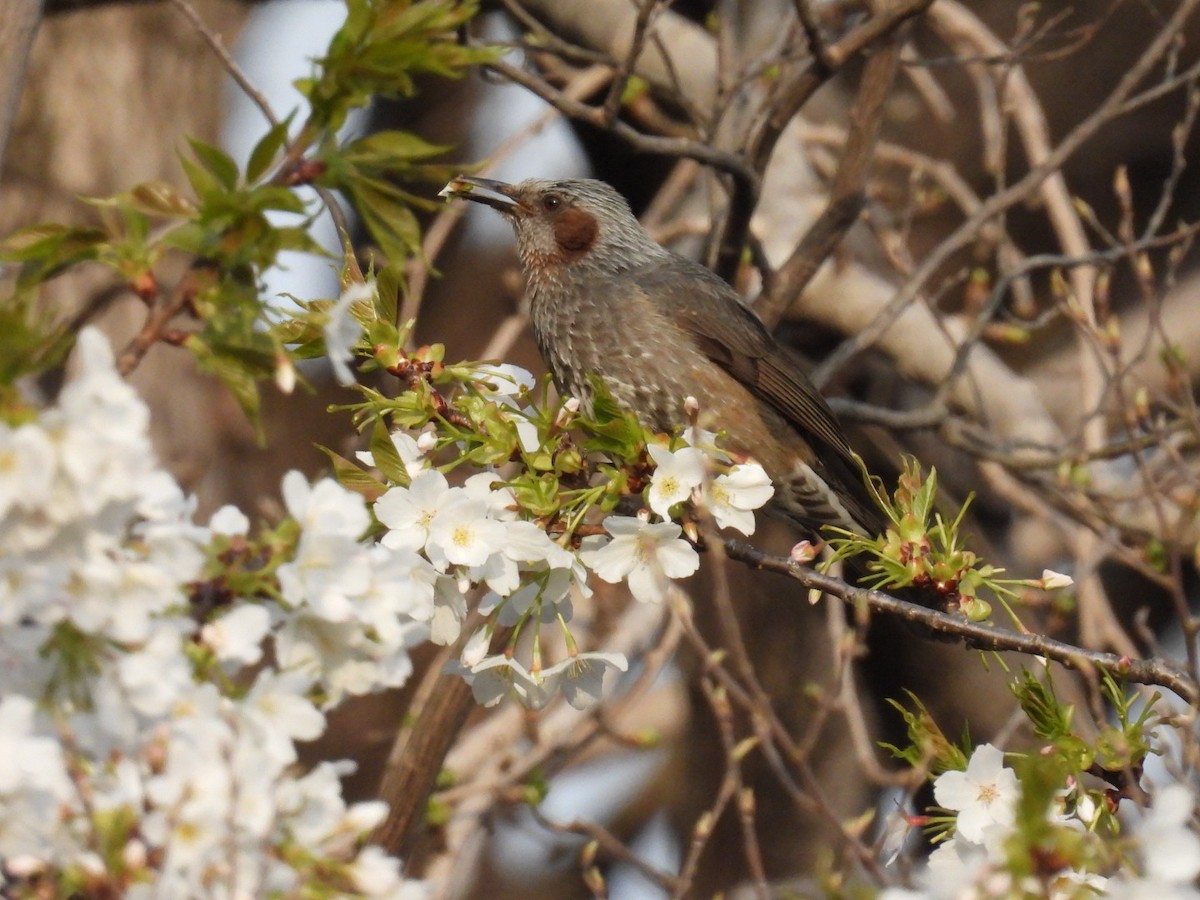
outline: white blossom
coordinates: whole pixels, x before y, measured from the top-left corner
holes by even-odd
[[[610,668],[623,672],[628,670],[628,662],[621,653],[587,652],[570,656],[558,663],[543,670],[541,676],[545,689],[553,691],[561,691],[568,703],[579,709],[587,709],[601,700],[603,674]]]
[[[429,467],[430,462],[426,454],[433,447],[425,442],[434,436],[429,432],[422,432],[421,440],[415,439],[406,431],[397,429],[390,434],[390,439],[410,480]],[[355,455],[364,465],[375,466],[374,453],[360,450]]]
[[[446,576],[440,576],[435,586],[435,603],[433,615],[430,621],[430,639],[433,643],[444,646],[448,645],[458,638],[461,625],[467,614],[466,598],[456,579]]]
[[[1191,827],[1194,817],[1195,799],[1190,790],[1182,784],[1174,783],[1161,788],[1154,796],[1150,811],[1136,829],[1136,833],[1147,876],[1170,884],[1190,885],[1200,873],[1200,838]]]
[[[650,444],[647,449],[656,466],[652,476],[648,494],[648,504],[653,511],[664,519],[669,518],[669,508],[690,498],[693,490],[701,485],[705,477],[706,458],[702,451],[692,447],[685,447],[673,452],[660,444]]]
[[[225,505],[216,511],[210,519],[209,527],[212,533],[232,537],[246,535],[249,531],[249,520],[238,508],[232,505]]]
[[[502,479],[494,472],[486,471],[474,475],[466,479],[461,490],[469,498],[483,501],[487,506],[489,516],[499,521],[514,521],[517,517],[517,501],[511,489],[500,483]]]
[[[502,550],[506,533],[504,524],[489,517],[489,508],[485,501],[472,499],[465,494],[438,510],[429,526],[429,535],[426,547],[430,560],[442,570],[447,565],[482,566],[492,554]]]
[[[699,568],[699,558],[694,548],[680,537],[683,529],[674,522],[650,524],[633,517],[609,516],[602,524],[612,537],[592,536],[585,538],[579,556],[604,582],[617,583],[627,579],[633,598],[643,602],[663,602],[669,580],[690,576]]]
[[[718,528],[731,527],[746,535],[752,535],[755,530],[754,510],[761,508],[774,495],[774,488],[764,469],[759,464],[750,463],[733,466],[730,471],[714,478],[705,493],[705,500]]]
[[[476,382],[489,388],[500,397],[514,397],[525,391],[531,390],[537,382],[528,370],[512,364],[496,364],[484,363],[475,367]]]
[[[1041,578],[1041,587],[1045,590],[1052,590],[1063,589],[1074,585],[1074,581],[1071,576],[1049,569],[1044,569]]]
[[[332,622],[350,621],[354,615],[354,600],[368,589],[371,579],[365,548],[355,540],[344,535],[305,530],[302,534],[293,560],[280,566],[277,573],[283,597],[292,606],[308,608],[317,616]]]
[[[305,533],[338,536],[355,540],[361,537],[370,524],[370,518],[361,496],[343,487],[330,478],[323,478],[310,485],[300,471],[292,470],[285,474],[282,485],[282,492],[285,505],[290,515],[297,520]]]
[[[0,699],[0,811],[0,857],[7,861],[27,855],[32,860],[38,860],[56,842],[54,832],[59,815],[72,801],[74,793],[66,768],[64,755],[58,741],[38,733],[35,724],[35,705],[31,699],[17,694],[10,694]]]
[[[409,486],[394,486],[376,500],[374,510],[377,519],[389,529],[382,539],[384,546],[395,549],[423,550],[428,539],[430,525],[440,509],[452,501],[459,489],[452,489],[443,474],[435,469],[427,469],[414,476]]]
[[[32,423],[13,428],[0,421],[0,519],[14,506],[31,511],[49,500],[55,472],[54,445],[41,427]]]
[[[477,703],[486,707],[494,706],[511,692],[527,708],[535,710],[543,708],[553,695],[541,679],[534,676],[515,658],[501,654],[486,657],[472,667],[456,670],[471,686],[473,695]]]
[[[990,744],[980,744],[973,752],[965,771],[951,770],[942,773],[934,782],[934,799],[942,808],[958,812],[955,833],[964,840],[976,844],[987,844],[991,832],[1005,833],[1012,827],[1015,817],[1015,806],[1019,791],[1015,771],[1003,765],[1003,752]]]
[[[340,869],[365,895],[392,898],[411,893],[394,859],[358,848],[384,812],[380,804],[345,805],[337,777],[295,777],[296,743],[323,733],[326,717],[315,704],[402,683],[412,671],[407,649],[427,633],[435,607],[431,580],[439,577],[427,560],[359,543],[371,520],[362,499],[327,479],[311,485],[297,472],[284,478],[284,502],[301,527],[294,555],[277,569],[286,604],[239,598],[198,624],[185,584],[202,577],[208,541],[248,535],[247,517],[228,506],[205,527],[194,522],[196,503],[156,463],[150,448],[146,407],[114,369],[111,349],[100,334],[88,328],[79,336],[74,375],[54,406],[18,428],[0,426],[0,851],[6,877],[37,876],[48,895],[60,887],[59,872],[69,869],[100,881],[108,876],[107,859],[94,849],[110,837],[95,831],[102,822],[128,819],[132,837],[115,850],[135,881],[122,889],[130,899],[291,895],[311,873]],[[246,693],[221,675],[248,665],[261,666]],[[197,679],[212,672],[193,652],[197,639],[221,665],[212,682]],[[67,623],[80,637],[62,644],[50,640]],[[53,707],[54,721],[35,712],[34,696]],[[8,477],[23,476],[26,490],[13,495]],[[273,640],[273,659],[263,662],[262,643]]]
[[[220,661],[252,666],[262,658],[262,645],[270,626],[270,614],[264,606],[253,604],[242,604],[207,623],[201,628],[200,637],[202,642],[211,649]]]

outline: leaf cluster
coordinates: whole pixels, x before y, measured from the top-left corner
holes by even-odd
[[[407,388],[392,397],[365,385],[356,386],[363,400],[347,406],[360,430],[368,431],[375,472],[327,450],[340,483],[374,500],[392,484],[408,485],[410,478],[391,435],[398,430],[427,434],[431,444],[426,456],[446,472],[461,466],[503,468],[507,485],[530,518],[568,540],[579,530],[590,510],[613,511],[625,498],[641,493],[652,467],[645,450],[650,436],[633,415],[620,409],[600,385],[591,412],[581,414],[573,403],[551,399],[549,378],[531,387],[506,384],[491,364],[476,361],[444,365],[442,345],[423,347],[410,354],[401,349],[407,328],[401,330],[399,344],[372,346],[376,364],[406,382]]]
[[[459,77],[487,55],[460,43],[456,34],[477,11],[478,3],[455,0],[348,0],[348,18],[308,77],[296,85],[312,112],[297,126],[297,112],[269,124],[243,166],[218,148],[194,139],[180,156],[186,189],[158,181],[141,184],[120,195],[89,200],[96,222],[75,226],[48,224],[23,229],[0,242],[0,260],[15,265],[11,289],[0,295],[0,389],[59,364],[81,323],[50,314],[39,298],[43,284],[84,265],[104,267],[147,307],[138,351],[124,362],[131,369],[150,346],[161,341],[188,349],[202,368],[223,380],[248,415],[257,422],[260,382],[270,377],[290,384],[294,359],[321,354],[329,301],[300,302],[296,311],[283,312],[264,298],[264,275],[286,250],[328,256],[310,237],[310,227],[322,206],[300,189],[307,185],[338,190],[355,205],[381,255],[377,283],[389,302],[369,339],[395,343],[395,305],[403,288],[402,265],[420,250],[420,227],[414,211],[431,205],[408,187],[416,182],[445,180],[447,168],[430,161],[445,150],[405,131],[387,131],[358,139],[338,134],[350,112],[378,96],[412,95],[418,76]],[[335,203],[332,193],[322,194],[322,204]]]
[[[1009,601],[1017,597],[1011,586],[1029,582],[998,578],[1004,570],[988,563],[966,547],[962,533],[963,521],[972,498],[968,497],[951,520],[946,518],[937,510],[937,474],[934,468],[925,476],[917,459],[906,456],[896,490],[889,498],[879,479],[867,475],[866,482],[878,506],[886,514],[888,525],[883,535],[866,537],[840,529],[829,529],[840,534],[829,541],[833,551],[828,564],[850,557],[863,556],[867,559],[865,583],[875,589],[919,588],[936,593],[948,608],[956,608],[974,622],[990,619],[993,605],[982,595],[986,592],[1002,603],[1015,620]]]

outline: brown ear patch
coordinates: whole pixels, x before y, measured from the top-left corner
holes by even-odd
[[[567,261],[587,252],[595,243],[599,230],[598,223],[592,214],[576,208],[568,208],[555,216],[553,226],[555,240]]]

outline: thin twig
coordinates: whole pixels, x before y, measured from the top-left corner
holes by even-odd
[[[786,557],[776,556],[744,542],[728,541],[724,545],[728,556],[758,568],[786,575],[806,586],[831,595],[851,604],[865,603],[872,609],[918,624],[934,633],[958,638],[979,650],[1016,652],[1052,660],[1070,668],[1083,671],[1094,668],[1130,682],[1165,687],[1175,692],[1190,705],[1200,705],[1200,685],[1179,668],[1165,661],[1153,659],[1146,660],[1093,651],[1037,634],[1020,634],[1014,631],[970,622],[955,616],[895,598],[881,591],[852,586],[840,580],[804,567]]]
[[[152,347],[163,339],[171,320],[191,303],[199,288],[197,281],[204,267],[198,264],[189,269],[179,281],[169,297],[165,299],[158,297],[150,308],[140,331],[131,339],[118,357],[116,363],[117,372],[126,377],[135,370]]]
[[[821,264],[857,219],[857,214],[865,203],[865,189],[867,174],[883,118],[882,107],[892,86],[899,63],[900,42],[895,34],[890,34],[886,41],[867,61],[857,97],[850,111],[850,124],[841,161],[831,189],[827,209],[800,242],[789,258],[775,275],[771,292],[757,303],[755,308],[768,328],[773,328],[787,309],[802,293]]]
[[[855,355],[875,343],[915,299],[929,281],[953,255],[971,242],[982,226],[1014,205],[1024,202],[1047,179],[1060,172],[1064,163],[1071,157],[1105,124],[1160,96],[1171,87],[1176,89],[1189,83],[1187,78],[1200,70],[1200,64],[1196,64],[1183,73],[1134,95],[1137,87],[1153,70],[1178,36],[1185,22],[1195,11],[1200,0],[1181,0],[1168,22],[1095,112],[1077,126],[1036,166],[1006,189],[987,198],[977,210],[933,248],[906,282],[876,317],[872,324],[847,341],[831,354],[811,373],[815,383],[823,384]]]
[[[679,137],[659,137],[642,133],[619,120],[610,123],[605,121],[603,110],[568,98],[541,79],[521,68],[501,60],[487,64],[489,69],[509,80],[526,88],[552,105],[568,117],[610,130],[636,150],[657,155],[694,159],[732,176],[736,184],[747,184],[756,192],[759,178],[738,154],[718,150],[700,141]]]
[[[256,88],[225,47],[220,35],[208,27],[199,14],[188,0],[170,0],[173,6],[184,15],[209,46],[241,89],[260,110],[272,127],[276,126],[279,121],[271,108],[267,98]]]

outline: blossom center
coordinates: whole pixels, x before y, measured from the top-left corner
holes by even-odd
[[[644,535],[640,535],[635,543],[635,551],[636,557],[639,563],[644,564],[648,563],[655,558],[655,543],[652,537]]]

